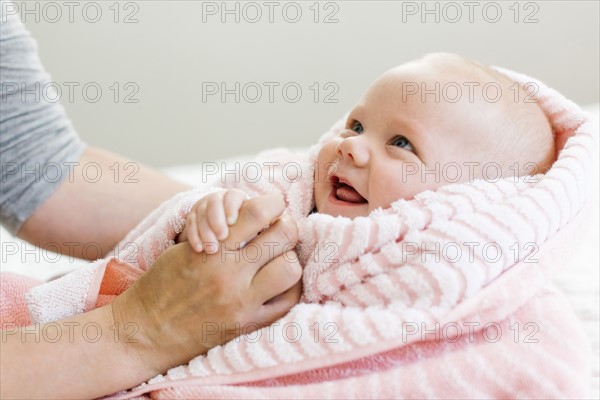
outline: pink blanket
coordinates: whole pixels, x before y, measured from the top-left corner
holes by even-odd
[[[304,269],[302,302],[275,324],[218,347],[131,390],[114,397],[148,396],[155,398],[489,398],[510,397],[557,398],[586,396],[589,346],[579,323],[562,296],[547,287],[554,268],[561,268],[581,224],[590,173],[596,153],[597,135],[579,107],[537,80],[510,71],[498,69],[517,81],[537,83],[539,103],[553,124],[558,152],[557,160],[545,175],[448,185],[436,191],[420,193],[412,200],[398,200],[389,208],[353,220],[321,214],[308,214],[313,206],[311,168],[322,142],[339,129],[339,122],[306,153],[294,154],[281,149],[261,154],[256,163],[271,162],[254,182],[224,182],[223,187],[238,187],[252,194],[279,189],[287,200],[286,212],[298,219],[301,242],[298,252]],[[122,241],[111,258],[100,260],[52,282],[33,287],[25,297],[33,322],[46,322],[81,313],[112,300],[146,270],[182,229],[188,209],[208,191],[198,189],[177,195],[151,214]],[[21,280],[2,278],[2,302],[18,294]],[[13,308],[3,315],[3,323],[22,312],[22,301],[13,301]]]

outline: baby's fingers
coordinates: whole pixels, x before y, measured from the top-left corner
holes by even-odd
[[[222,192],[222,194],[213,196],[208,200],[206,216],[208,220],[208,224],[210,227],[212,232],[218,240],[225,240],[229,233],[228,227],[225,214],[223,200],[225,193]]]
[[[209,208],[207,208],[204,214],[198,216],[198,222],[197,227],[203,246],[204,251],[208,254],[216,253],[218,249],[218,240],[213,230],[209,224],[208,218]]]
[[[229,226],[234,225],[237,221],[240,209],[243,203],[248,197],[245,192],[237,189],[233,189],[228,191],[225,195],[223,202],[226,217],[226,221]]]
[[[187,221],[185,229],[187,230],[187,237],[191,246],[194,250],[198,252],[202,252],[203,248],[202,243],[198,231],[198,224],[196,214],[193,212],[191,212],[188,217],[188,221]]]

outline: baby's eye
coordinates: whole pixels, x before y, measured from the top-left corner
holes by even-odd
[[[354,121],[351,126],[351,130],[355,131],[357,133],[363,133],[364,129],[361,123],[357,121]]]
[[[414,151],[413,147],[406,137],[399,135],[394,138],[391,143],[394,147],[395,146],[405,149],[409,151]]]

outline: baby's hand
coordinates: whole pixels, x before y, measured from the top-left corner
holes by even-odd
[[[182,242],[188,240],[193,249],[198,252],[205,251],[210,254],[216,253],[218,249],[218,242],[226,239],[229,234],[229,227],[236,223],[241,206],[248,197],[245,192],[237,189],[230,189],[209,194],[197,201],[188,214],[186,224],[183,231],[179,236],[177,241]]]

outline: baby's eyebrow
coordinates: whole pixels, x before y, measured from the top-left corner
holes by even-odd
[[[406,136],[410,140],[414,140],[415,138],[423,136],[424,131],[422,127],[418,123],[415,119],[411,120],[411,119],[401,115],[397,115],[392,118],[392,125],[394,130],[400,134]]]
[[[347,119],[350,120],[355,119],[359,119],[364,113],[364,106],[360,105],[356,105],[349,111]]]

